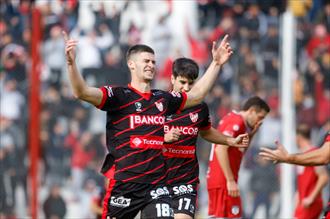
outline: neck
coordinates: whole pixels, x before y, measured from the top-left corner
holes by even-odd
[[[133,80],[132,80],[130,84],[132,87],[142,93],[146,93],[150,92],[151,88],[150,82],[140,82]]]

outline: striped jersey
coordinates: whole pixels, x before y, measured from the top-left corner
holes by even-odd
[[[105,86],[100,88],[103,93],[103,98],[101,103],[98,108],[107,112],[106,133],[106,141],[108,152],[101,171],[105,173],[111,169],[115,180],[123,182],[129,182],[153,184],[161,183],[165,182],[165,175],[166,171],[162,151],[163,145],[165,116],[175,113],[184,107],[186,99],[186,93],[171,92],[171,93],[159,90],[151,90],[150,93],[142,93],[129,85],[126,87],[119,87]]]
[[[184,183],[191,184],[195,184],[199,182],[199,167],[196,155],[196,143],[199,131],[200,130],[206,130],[211,127],[208,108],[206,104],[203,103],[196,106],[186,109],[179,113],[171,115],[166,117],[166,121],[164,127],[164,132],[167,133],[173,128],[179,129],[181,134],[178,141],[170,143],[164,143],[163,154],[165,158],[167,170],[167,183],[172,185]]]

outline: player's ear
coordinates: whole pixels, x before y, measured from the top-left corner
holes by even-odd
[[[127,61],[128,68],[131,70],[134,70],[135,69],[135,65],[134,61],[132,61],[131,59]]]
[[[171,77],[171,82],[173,86],[175,82],[175,78],[172,74]]]

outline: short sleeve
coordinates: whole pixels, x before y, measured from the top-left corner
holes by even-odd
[[[221,132],[225,135],[233,137],[237,137],[239,134],[243,134],[244,132],[245,131],[241,131],[245,129],[244,127],[245,127],[244,121],[240,119],[230,118],[231,117],[227,118],[226,119],[225,121],[224,119],[220,125],[221,129]]]
[[[116,109],[121,106],[120,100],[124,98],[124,94],[123,89],[124,88],[120,87],[104,86],[99,88],[102,92],[103,94],[101,103],[96,107],[99,108],[100,110],[107,111],[112,111]]]
[[[168,106],[168,113],[171,114],[177,113],[178,111],[182,111],[185,105],[187,98],[187,97],[186,93],[182,92],[178,92],[172,91],[173,92],[169,92],[167,95],[169,101]]]

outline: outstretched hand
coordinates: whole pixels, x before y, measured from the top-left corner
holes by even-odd
[[[213,42],[212,49],[212,53],[213,61],[215,61],[218,65],[222,65],[226,63],[229,59],[230,57],[233,53],[233,51],[228,40],[229,37],[228,34],[226,34],[220,43],[220,44],[217,48],[216,46],[216,42]]]
[[[71,65],[75,60],[75,52],[78,41],[71,39],[70,39],[65,31],[62,31],[63,36],[65,43],[65,53],[68,66],[69,65]]]
[[[263,147],[261,148],[261,152],[259,152],[259,155],[263,158],[267,160],[273,161],[274,163],[281,162],[287,162],[289,159],[289,155],[287,151],[284,147],[285,146],[281,145],[277,140],[275,143],[277,145],[277,149],[272,149]]]

